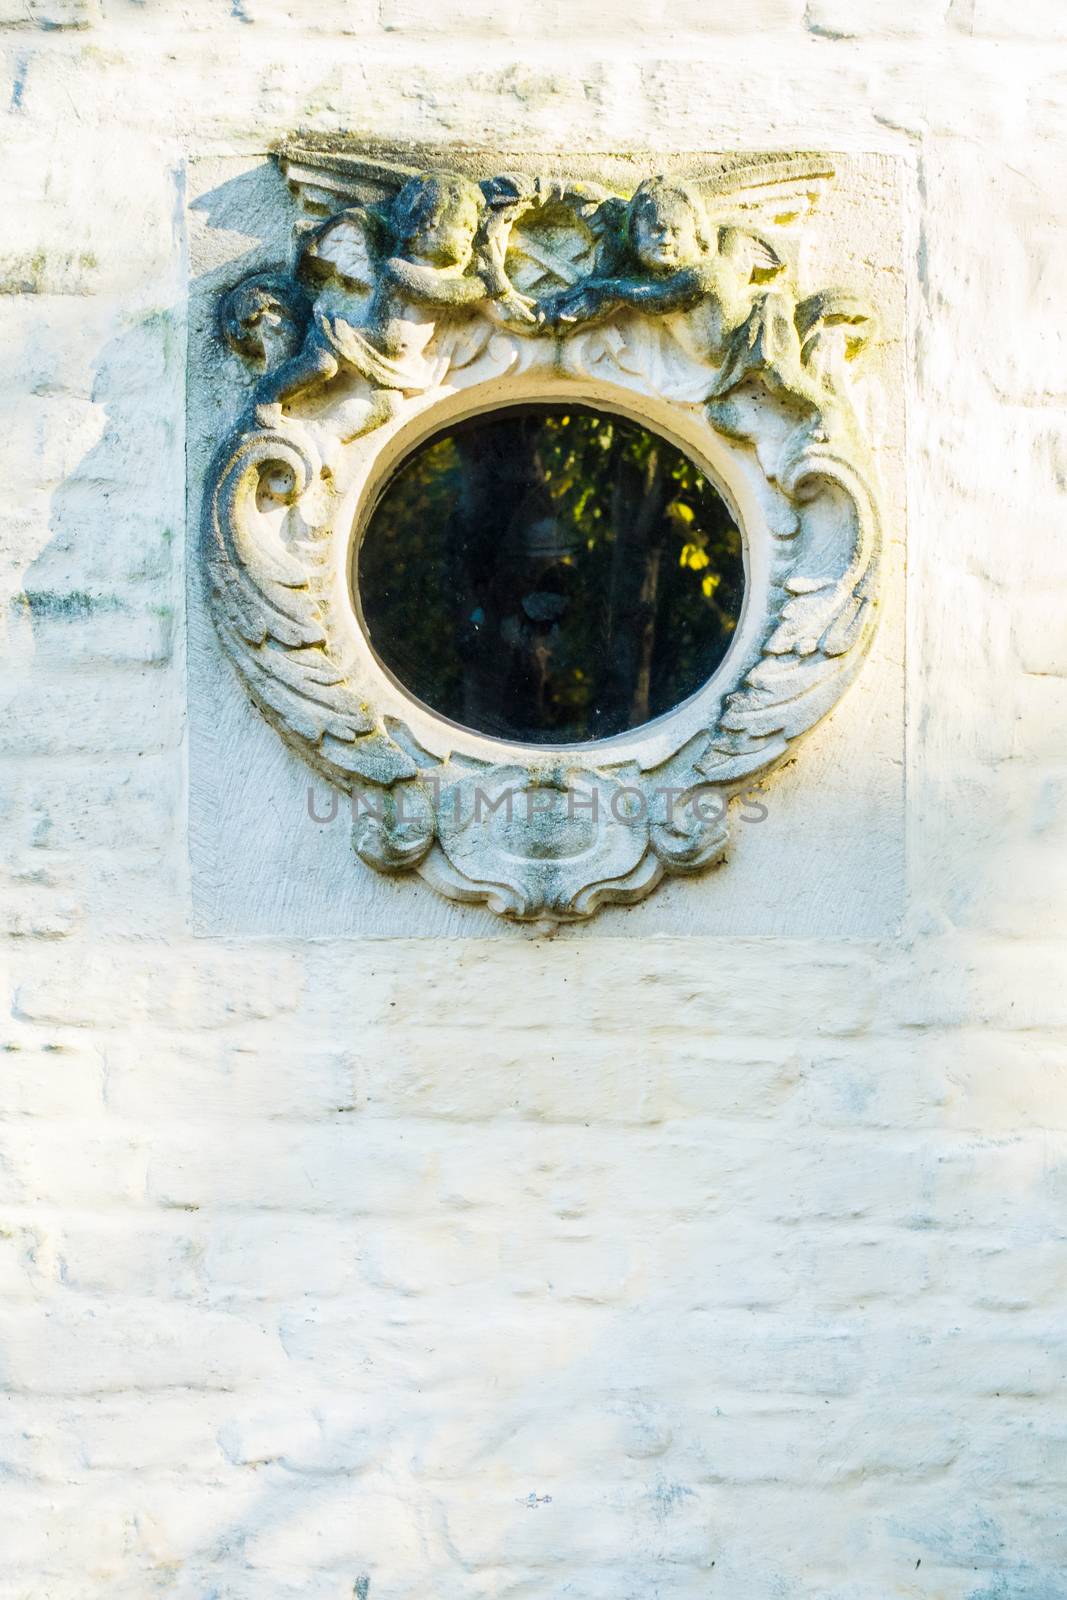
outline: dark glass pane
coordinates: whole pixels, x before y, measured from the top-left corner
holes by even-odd
[[[377,656],[415,697],[454,722],[499,738],[549,744],[599,739],[639,726],[691,696],[711,675],[728,648],[739,617],[743,591],[742,541],[725,503],[692,461],[670,443],[625,418],[576,406],[533,406],[499,411],[458,424],[426,441],[402,464],[381,495],[359,548],[357,586],[367,633]]]

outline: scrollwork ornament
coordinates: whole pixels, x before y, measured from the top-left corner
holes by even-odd
[[[318,775],[352,797],[354,852],[377,871],[418,873],[441,892],[545,929],[648,894],[665,874],[696,873],[725,859],[729,801],[766,774],[831,707],[860,668],[874,629],[880,551],[872,448],[856,415],[856,374],[879,333],[875,310],[847,289],[815,287],[799,295],[784,238],[806,222],[833,176],[832,162],[806,156],[728,162],[699,174],[648,177],[629,193],[550,174],[423,171],[345,151],[290,145],[279,163],[314,222],[298,228],[293,262],[234,284],[219,304],[220,338],[256,375],[249,403],[212,464],[204,502],[203,565],[216,630],[260,711]],[[518,749],[444,723],[383,675],[361,630],[349,586],[353,529],[383,473],[443,418],[554,395],[614,402],[682,439],[736,495],[750,562],[744,624],[719,673],[691,703],[626,736],[578,747]]]

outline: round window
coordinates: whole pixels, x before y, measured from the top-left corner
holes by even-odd
[[[611,737],[666,713],[699,690],[723,660],[739,620],[744,586],[742,540],[729,508],[696,464],[668,440],[615,413],[558,404],[515,407],[468,419],[425,440],[396,470],[374,507],[357,550],[354,586],[369,642],[382,664],[419,701],[455,723],[495,738],[539,744],[574,743]]]

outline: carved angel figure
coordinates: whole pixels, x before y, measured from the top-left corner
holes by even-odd
[[[255,395],[261,424],[277,421],[281,406],[345,372],[365,379],[370,393],[357,409],[347,433],[350,438],[383,422],[401,394],[424,390],[438,378],[429,348],[439,328],[461,311],[476,306],[502,322],[535,323],[533,303],[514,289],[503,270],[506,235],[519,196],[509,180],[492,180],[483,186],[455,174],[433,173],[411,176],[386,212],[358,205],[340,211],[306,237],[297,262],[296,275],[314,297],[310,322],[301,350],[262,380]]]
[[[628,202],[613,198],[601,204],[595,223],[601,242],[593,273],[542,304],[544,318],[561,330],[606,321],[624,308],[669,319],[681,350],[718,370],[703,395],[713,420],[726,431],[734,431],[737,419],[727,398],[751,377],[758,377],[769,391],[806,414],[808,433],[821,431],[823,413],[835,395],[821,373],[826,359],[817,360],[823,328],[847,315],[854,335],[848,358],[871,336],[870,317],[853,297],[824,292],[798,304],[786,279],[784,261],[765,236],[748,225],[744,209],[778,211],[778,219],[792,219],[784,196],[799,183],[808,189],[808,205],[822,173],[799,164],[778,164],[755,170],[755,186],[773,192],[775,204],[744,199],[731,186],[753,178],[750,172],[709,188],[705,180],[645,179]]]

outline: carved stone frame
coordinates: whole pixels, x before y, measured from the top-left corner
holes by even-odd
[[[353,797],[353,844],[363,860],[383,872],[416,871],[440,892],[546,928],[648,895],[665,873],[695,873],[725,856],[729,801],[770,770],[837,699],[861,666],[873,634],[880,544],[872,455],[850,396],[852,366],[871,336],[873,318],[841,291],[798,298],[781,280],[733,342],[710,357],[681,317],[623,309],[593,325],[516,327],[476,312],[435,322],[421,386],[389,389],[387,407],[368,400],[368,370],[344,368],[280,405],[271,389],[267,326],[273,324],[289,354],[311,341],[305,293],[295,278],[259,276],[233,289],[223,309],[223,330],[231,346],[268,370],[258,395],[216,457],[205,498],[204,554],[211,608],[219,634],[261,712],[316,773]],[[484,737],[447,721],[418,701],[378,662],[360,622],[353,553],[381,491],[400,462],[441,426],[497,407],[557,400],[588,403],[632,417],[691,455],[727,501],[742,533],[746,581],[743,612],[728,654],[704,688],[670,713],[626,734],[578,746],[526,746]],[[318,215],[393,183],[372,165],[346,169],[335,154],[301,151],[283,156],[291,181]],[[501,260],[511,268],[516,223],[530,230],[548,213],[558,233],[564,183],[508,178],[525,203],[515,206]],[[775,348],[771,318],[784,304],[800,356]],[[738,227],[720,201],[707,204],[723,230]],[[828,177],[825,162],[806,180],[809,199]],[[780,197],[784,180],[769,174],[762,185]]]

